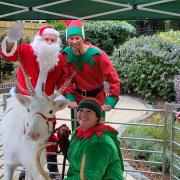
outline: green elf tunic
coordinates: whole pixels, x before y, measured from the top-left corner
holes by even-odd
[[[99,125],[89,129],[84,132],[81,127],[77,128],[73,133],[71,142],[68,151],[68,159],[70,166],[68,171],[66,180],[105,180],[123,180],[123,174],[124,170],[123,161],[119,145],[119,141],[117,139],[117,134],[118,134],[116,130],[110,126],[104,125]]]
[[[87,42],[85,44],[89,45],[89,47],[87,51],[83,54],[79,56],[75,55],[70,47],[65,48],[62,53],[63,59],[67,65],[67,71],[70,77],[76,70],[76,73],[72,80],[74,82],[69,84],[66,90],[65,94],[66,98],[70,100],[71,101],[75,101],[78,103],[82,100],[83,96],[77,91],[77,89],[89,91],[92,91],[103,86],[104,81],[107,81],[109,85],[109,94],[107,97],[106,95],[104,90],[103,90],[96,94],[95,98],[99,100],[102,106],[104,104],[110,105],[114,107],[118,100],[120,93],[120,81],[118,76],[109,58],[105,52]]]

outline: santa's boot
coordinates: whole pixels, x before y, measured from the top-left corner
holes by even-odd
[[[54,180],[61,180],[61,175],[59,173],[57,162],[57,155],[49,155],[45,158],[47,159],[47,163],[48,163],[47,167],[50,173],[49,176]]]

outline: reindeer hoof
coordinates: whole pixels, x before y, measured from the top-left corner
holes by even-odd
[[[25,180],[25,175],[26,171],[24,170],[22,170],[19,176],[19,180]]]

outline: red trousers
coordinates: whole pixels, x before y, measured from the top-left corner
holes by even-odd
[[[58,151],[58,145],[51,145],[53,146],[49,146],[46,148],[46,152],[51,153],[49,152],[57,153]],[[58,139],[56,135],[55,134],[51,134],[48,139],[48,142],[58,142]],[[54,116],[53,125],[53,131],[55,128],[56,123],[56,119]]]

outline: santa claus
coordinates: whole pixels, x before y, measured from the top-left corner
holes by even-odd
[[[26,83],[26,80],[24,76],[24,71],[30,78],[31,83],[34,88],[37,95],[42,95],[42,86],[44,86],[44,91],[48,96],[54,93],[55,88],[59,89],[64,83],[66,79],[66,75],[64,65],[62,60],[61,62],[61,54],[59,53],[61,49],[61,40],[59,37],[59,32],[52,27],[51,26],[47,26],[40,29],[34,39],[30,44],[24,44],[18,45],[18,40],[22,38],[22,33],[23,23],[17,23],[13,25],[8,34],[3,40],[1,45],[0,54],[2,58],[8,61],[14,61],[12,62],[20,61],[22,68],[18,67],[17,71],[16,78],[19,84],[22,88],[16,88],[17,92],[23,94],[27,94],[26,91],[22,91],[22,89],[28,90]],[[50,172],[58,172],[58,168],[57,165],[49,164],[48,168]],[[48,155],[47,160],[51,162],[57,162],[57,155]],[[56,147],[54,146],[48,149],[50,151],[57,151]],[[56,137],[53,135],[50,139],[50,141],[57,141]],[[56,177],[51,177],[54,179],[58,179],[58,173],[56,173]],[[20,179],[23,179],[23,174],[21,174]]]
[[[8,36],[6,36],[2,42],[1,49],[1,56],[8,61],[18,61],[18,53],[19,53],[22,66],[28,76],[30,77],[32,85],[35,89],[38,95],[42,92],[39,90],[43,88],[41,86],[43,82],[45,85],[45,94],[49,95],[53,94],[55,87],[59,88],[64,82],[66,78],[63,75],[63,63],[61,60],[61,56],[59,52],[61,48],[61,41],[59,37],[59,32],[52,27],[48,26],[41,28],[38,33],[34,38],[31,44],[23,44],[17,47],[17,42],[22,36],[22,23],[16,23],[10,30]],[[21,88],[27,89],[26,83],[24,77],[24,75],[20,67],[19,67],[17,71],[17,79],[18,83],[23,87]],[[16,90],[20,93],[25,94],[25,92],[23,92],[19,89]]]

